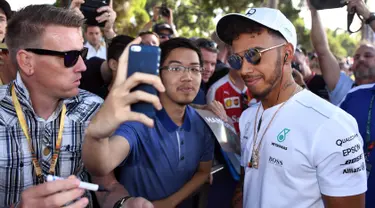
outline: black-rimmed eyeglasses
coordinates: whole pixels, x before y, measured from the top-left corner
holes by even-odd
[[[163,70],[167,70],[171,72],[180,73],[182,73],[186,71],[190,72],[194,74],[198,74],[202,73],[203,69],[203,67],[196,65],[198,66],[193,66],[187,67],[180,65],[176,65],[178,66],[167,66],[161,67],[158,69]]]
[[[77,62],[80,55],[85,61],[88,52],[88,48],[84,48],[81,50],[61,51],[56,51],[44,49],[27,48],[26,51],[34,53],[40,55],[46,55],[55,56],[59,56],[64,58],[64,63],[65,67],[69,68],[75,65]]]

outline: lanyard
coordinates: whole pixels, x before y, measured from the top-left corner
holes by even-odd
[[[12,100],[14,104],[17,116],[24,134],[25,134],[26,137],[28,142],[29,149],[32,155],[32,163],[33,163],[37,178],[39,183],[43,183],[44,179],[42,173],[42,171],[32,144],[31,138],[28,132],[27,124],[23,113],[18,99],[16,94],[14,85],[12,85]],[[49,172],[50,174],[54,175],[56,165],[60,150],[62,141],[62,137],[64,125],[65,116],[66,112],[66,107],[63,103],[60,121],[60,127],[59,129],[58,136],[56,144],[51,161]]]
[[[368,113],[368,117],[366,127],[366,142],[365,140],[366,145],[365,154],[370,154],[375,145],[375,141],[371,141],[371,129],[372,111],[373,105],[375,97],[375,94],[373,94],[371,99]]]

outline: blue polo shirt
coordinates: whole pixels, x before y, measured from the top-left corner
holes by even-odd
[[[193,176],[197,172],[200,162],[212,161],[214,148],[214,138],[212,132],[195,110],[191,107],[187,106],[185,111],[184,122],[180,127],[173,122],[164,109],[156,112],[155,123],[154,128],[150,128],[138,122],[127,122],[123,124],[116,130],[115,135],[121,136],[127,139],[130,145],[130,152],[128,156],[119,167],[119,181],[127,190],[131,196],[138,197],[143,197],[151,201],[163,199],[173,194],[181,189]]]
[[[364,145],[366,142],[366,128],[368,119],[369,109],[372,97],[375,95],[375,84],[368,84],[366,85],[361,85],[352,89],[344,99],[340,106],[344,110],[353,116],[357,120],[359,131],[361,135],[364,140]],[[369,161],[372,167],[368,180],[368,189],[366,193],[366,207],[371,208],[375,207],[375,149],[373,149],[370,155]],[[370,137],[371,141],[375,140],[375,101],[373,107],[371,114],[371,118]]]

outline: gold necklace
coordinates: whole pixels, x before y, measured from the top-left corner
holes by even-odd
[[[256,147],[256,143],[258,135],[258,131],[256,131],[256,127],[258,118],[259,111],[261,106],[260,104],[257,110],[254,125],[254,131],[253,135],[254,139],[253,144],[253,149],[252,154],[248,167],[258,169],[259,167],[259,150],[261,146],[261,144],[266,133],[272,122],[279,111],[292,97],[300,91],[298,85],[297,85],[291,95],[289,99],[282,104],[273,115],[270,122],[268,124],[260,140],[257,149]],[[261,116],[263,115],[264,111],[263,111]]]

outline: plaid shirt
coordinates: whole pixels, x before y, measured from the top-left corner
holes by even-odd
[[[22,192],[29,187],[37,184],[37,180],[27,140],[22,130],[15,111],[11,96],[11,84],[0,86],[0,193],[0,207],[7,207],[19,201]],[[79,95],[73,98],[64,100],[67,110],[64,125],[61,149],[57,163],[55,172],[57,176],[66,177],[73,174],[85,181],[88,179],[88,174],[84,171],[81,159],[81,147],[84,137],[85,130],[91,118],[98,110],[102,103],[102,99],[86,91],[80,90]],[[30,136],[32,140],[33,146],[44,176],[48,175],[51,159],[55,146],[59,129],[60,117],[62,106],[62,101],[54,113],[46,120],[43,119],[36,115],[32,107],[28,91],[22,81],[19,74],[13,83],[27,123]],[[51,151],[45,151],[47,147]],[[89,199],[92,198],[88,195]]]

